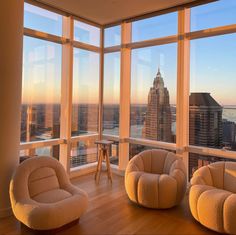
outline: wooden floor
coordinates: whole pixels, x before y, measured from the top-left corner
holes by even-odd
[[[126,235],[133,234],[145,234],[149,235],[154,234],[186,234],[190,235],[205,234],[215,234],[215,233],[205,228],[193,219],[190,213],[187,200],[187,196],[180,206],[166,210],[153,210],[140,207],[130,202],[127,197],[124,187],[124,178],[119,176],[113,176],[113,185],[108,181],[106,175],[101,175],[100,183],[97,185],[94,180],[94,175],[86,175],[71,181],[76,185],[85,190],[89,196],[89,207],[86,213],[81,218],[79,223],[71,227],[61,231],[55,234],[62,235],[67,235],[86,234],[91,235],[102,234],[106,235],[113,234],[122,234]],[[0,235],[10,235],[31,234],[20,228],[20,224],[13,216],[0,220]]]

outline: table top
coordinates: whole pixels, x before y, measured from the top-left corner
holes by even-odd
[[[110,145],[114,143],[113,141],[107,140],[98,140],[93,143],[97,144],[106,145]]]

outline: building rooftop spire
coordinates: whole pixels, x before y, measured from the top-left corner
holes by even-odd
[[[161,76],[160,67],[158,67],[158,71],[155,79],[154,80],[153,85],[156,89],[160,88],[164,88],[164,82],[162,77]]]

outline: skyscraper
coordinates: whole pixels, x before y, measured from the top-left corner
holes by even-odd
[[[223,144],[225,149],[232,150],[236,150],[236,126],[235,122],[227,120],[228,119],[223,119],[222,125],[223,127]]]
[[[216,148],[222,148],[223,139],[222,134],[223,134],[222,127],[222,108],[212,96],[208,93],[191,93],[189,103],[189,139],[190,145],[202,146]],[[196,154],[190,153],[189,167],[190,177],[196,167],[199,167],[198,162],[199,159],[203,158],[203,156]]]
[[[171,112],[169,100],[169,93],[168,89],[164,86],[164,81],[161,75],[160,70],[158,67],[158,71],[153,83],[153,86],[150,88],[148,96],[148,102],[146,116],[143,131],[143,137],[148,139],[161,141],[170,142],[172,141],[171,124]]]

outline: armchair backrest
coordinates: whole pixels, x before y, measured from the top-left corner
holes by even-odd
[[[225,162],[224,179],[224,189],[233,192],[231,193],[236,193],[236,162]]]
[[[66,186],[69,182],[68,177],[63,167],[59,162],[59,161],[51,157],[39,156],[41,157],[33,157],[30,159],[26,160],[19,165],[14,174],[12,178],[11,183],[10,190],[13,192],[10,194],[12,198],[11,197],[12,202],[21,201],[26,198],[30,199],[38,194],[54,189],[67,187]]]
[[[212,163],[206,166],[204,166],[198,169],[194,174],[191,180],[191,184],[193,185],[198,184],[203,184],[215,187],[220,189],[224,189],[231,192],[236,193],[236,162],[225,162],[221,161],[223,162],[218,162]]]
[[[172,170],[177,167],[182,166],[179,168],[184,170],[182,171],[185,172],[185,171],[184,167],[180,164],[183,164],[181,159],[178,157],[173,153],[165,150],[156,149],[152,149],[150,150],[146,150],[140,153],[133,158],[130,162],[130,167],[134,168],[135,171],[135,167],[140,171],[144,171],[149,173],[160,174],[170,174],[171,170]],[[132,165],[136,165],[134,166],[136,167],[132,166]]]

